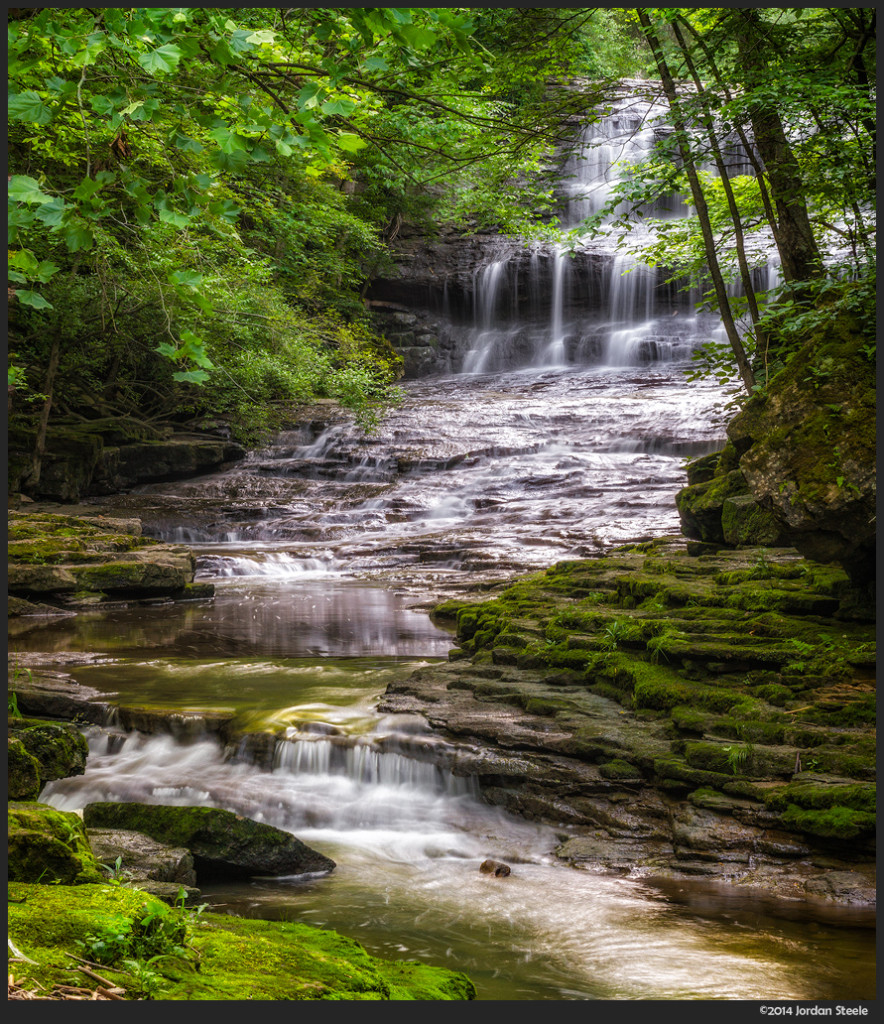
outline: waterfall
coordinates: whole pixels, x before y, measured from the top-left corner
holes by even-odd
[[[472,323],[466,330],[465,352],[460,369],[467,374],[491,373],[523,368],[559,368],[582,363],[618,367],[687,359],[695,346],[707,340],[718,324],[714,316],[697,317],[692,306],[698,297],[667,281],[664,268],[650,268],[618,250],[613,233],[594,238],[579,235],[583,219],[601,212],[621,174],[648,154],[668,130],[665,106],[632,98],[621,102],[611,113],[589,123],[564,163],[560,225],[574,232],[575,242],[515,249],[474,269],[472,276]],[[678,196],[663,197],[628,216],[634,233],[644,232],[643,219],[682,217],[688,209]],[[628,211],[619,208],[606,218],[608,223]]]
[[[568,233],[568,241],[544,242],[484,236],[459,248],[441,247],[442,273],[419,271],[423,293],[410,289],[407,280],[384,282],[379,289],[378,306],[404,302],[433,323],[422,329],[424,339],[435,334],[434,351],[418,332],[402,342],[404,354],[415,353],[411,377],[438,372],[483,375],[519,370],[551,370],[587,366],[620,368],[689,360],[694,350],[717,335],[721,324],[716,312],[696,309],[707,287],[689,286],[686,280],[673,279],[671,268],[643,265],[630,251],[640,251],[642,239],[650,240],[654,221],[673,221],[691,213],[683,195],[664,194],[634,210],[622,202],[591,231],[584,222],[601,214],[621,178],[650,156],[672,133],[667,104],[623,90],[607,111],[591,116],[562,160],[559,173],[557,227]],[[727,138],[724,155],[729,176],[753,171],[739,138]],[[751,254],[759,289],[764,290],[766,243],[755,239],[757,250]],[[743,293],[738,278],[728,288],[734,298]]]
[[[403,787],[456,796],[476,796],[478,792],[474,777],[460,778],[439,765],[422,761],[395,751],[379,750],[368,742],[336,741],[332,739],[310,739],[298,738],[279,740],[275,749],[273,769],[276,773],[344,776],[359,786],[396,788]]]

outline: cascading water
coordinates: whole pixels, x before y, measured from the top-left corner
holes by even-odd
[[[721,446],[720,389],[713,381],[687,383],[683,374],[693,344],[711,336],[715,320],[694,315],[690,297],[660,286],[660,275],[599,248],[505,248],[475,272],[468,316],[445,284],[438,308],[463,332],[462,372],[407,382],[405,401],[367,438],[346,417],[282,433],[237,466],[196,480],[146,486],[96,503],[141,516],[146,533],[192,544],[198,556],[198,577],[216,583],[215,600],[111,611],[69,620],[18,620],[13,639],[22,665],[59,667],[122,704],[155,706],[186,716],[229,715],[246,735],[270,729],[277,737],[272,765],[260,764],[211,736],[122,734],[113,727],[93,730],[86,774],[48,784],[40,798],[69,810],[99,799],[220,806],[288,830],[338,862],[330,876],[207,887],[205,896],[239,914],[298,919],[343,931],[382,957],[426,960],[470,973],[482,999],[781,999],[859,997],[874,990],[874,947],[867,930],[786,920],[749,895],[710,896],[695,910],[688,882],[666,893],[638,878],[610,878],[562,866],[553,853],[566,829],[527,822],[486,805],[460,759],[470,754],[462,741],[444,743],[418,715],[380,716],[376,707],[389,684],[446,655],[452,640],[419,609],[468,587],[680,529],[672,496],[684,484],[683,459]],[[602,207],[621,160],[638,159],[663,129],[624,102],[609,118],[589,128],[572,168],[565,215],[574,222]],[[477,867],[488,856],[513,865],[507,880],[482,875]]]
[[[688,359],[693,349],[717,331],[717,317],[695,313],[699,291],[667,285],[665,269],[645,266],[633,256],[619,251],[616,237],[581,235],[581,222],[603,210],[619,177],[633,164],[646,157],[666,131],[665,106],[633,99],[622,101],[613,112],[585,128],[580,147],[566,160],[560,226],[576,237],[574,242],[535,246],[528,252],[514,248],[473,275],[474,323],[465,330],[463,373],[499,372],[521,368],[551,368],[572,365],[632,366]],[[660,198],[629,217],[631,234],[646,235],[644,224],[648,218],[669,219],[685,215],[689,208],[676,196]],[[629,212],[622,203],[604,219],[607,224]]]

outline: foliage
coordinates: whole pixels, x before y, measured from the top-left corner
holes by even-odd
[[[15,8],[9,20],[10,144],[9,217],[11,328],[9,381],[19,397],[33,398],[57,348],[58,365],[42,389],[58,411],[93,417],[135,408],[152,418],[223,412],[246,418],[246,434],[267,421],[266,406],[330,397],[350,406],[367,428],[395,395],[396,359],[368,329],[360,294],[387,257],[384,236],[398,217],[430,209],[466,229],[529,220],[551,197],[539,174],[563,116],[555,102],[507,100],[494,80],[495,53],[472,38],[482,17],[467,9]],[[50,378],[55,373],[67,383],[61,408]]]

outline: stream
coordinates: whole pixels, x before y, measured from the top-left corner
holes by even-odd
[[[728,414],[725,391],[713,380],[687,381],[691,351],[719,329],[644,269],[611,257],[604,280],[588,277],[564,250],[546,248],[516,262],[504,256],[476,274],[471,308],[459,312],[457,364],[404,384],[405,398],[368,437],[343,414],[283,432],[230,468],[197,479],[145,486],[94,503],[97,509],[139,516],[151,536],[189,544],[198,556],[197,579],[215,583],[215,599],[84,612],[71,619],[18,619],[9,642],[26,666],[61,668],[82,683],[125,702],[193,713],[223,711],[248,730],[281,730],[271,771],[230,759],[210,736],[148,736],[92,726],[86,774],[48,784],[39,798],[67,811],[104,799],[221,807],[287,829],[337,863],[325,877],[270,878],[203,886],[204,898],[217,909],[249,916],[302,921],[343,932],[383,958],[420,960],[468,973],[483,1000],[822,1000],[875,998],[874,910],[776,899],[730,887],[636,876],[616,877],[568,867],[553,853],[569,828],[532,823],[485,804],[472,782],[432,763],[446,743],[419,716],[378,714],[385,687],[431,661],[446,659],[454,640],[427,615],[436,602],[567,559],[591,557],[623,543],[680,532],[673,496],[685,483],[684,460],[721,448]],[[636,116],[622,111],[586,140],[587,154],[577,162],[569,202],[575,217],[597,209],[616,155],[653,144],[653,131],[637,132]],[[505,879],[479,873],[489,856],[513,867]]]
[[[231,913],[310,922],[355,937],[371,952],[386,958],[416,959],[468,972],[483,1000],[866,998],[874,995],[874,932],[868,911],[769,900],[725,887],[598,875],[564,866],[553,854],[566,829],[526,822],[485,804],[470,782],[428,762],[441,740],[416,716],[378,715],[376,706],[388,683],[449,652],[453,639],[431,622],[425,606],[471,585],[601,551],[620,542],[678,531],[672,496],[682,483],[684,457],[720,444],[716,388],[684,383],[683,364],[665,363],[648,369],[588,367],[429,379],[407,384],[408,397],[371,440],[341,421],[312,437],[287,434],[228,471],[191,481],[142,487],[106,502],[143,518],[147,532],[192,543],[198,555],[198,578],[216,583],[215,600],[82,613],[74,619],[20,620],[12,645],[30,665],[61,667],[80,682],[125,701],[193,713],[214,710],[236,715],[243,728],[286,730],[271,772],[226,759],[214,740],[91,730],[87,774],[48,784],[40,799],[64,810],[95,800],[121,800],[218,806],[285,828],[338,863],[329,876],[206,885],[204,898]],[[489,856],[513,866],[507,879],[480,874],[477,868]]]

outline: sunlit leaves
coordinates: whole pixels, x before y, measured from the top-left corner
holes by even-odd
[[[175,70],[182,56],[182,50],[174,44],[167,44],[146,53],[139,54],[137,58],[139,64],[149,73],[155,75],[165,75]]]
[[[346,152],[355,153],[367,146],[367,142],[358,135],[351,133],[341,133],[335,137],[337,145]]]
[[[8,182],[8,198],[14,202],[22,202],[28,204],[41,204],[51,202],[53,197],[45,192],[37,181],[30,176],[22,175],[12,175]]]

